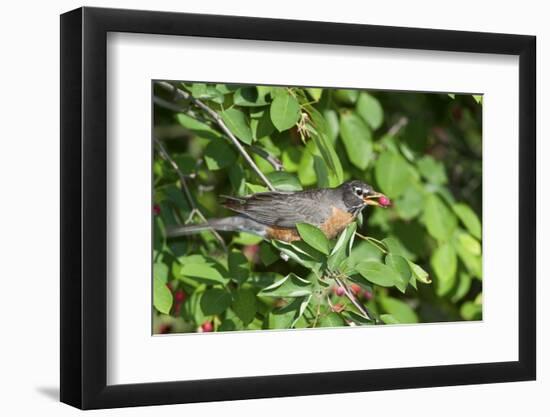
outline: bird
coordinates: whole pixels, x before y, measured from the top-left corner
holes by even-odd
[[[372,186],[362,181],[352,180],[333,188],[320,188],[298,191],[277,191],[261,192],[242,197],[224,196],[223,206],[237,214],[223,218],[211,219],[204,223],[199,224],[174,226],[167,228],[167,237],[176,237],[185,236],[212,229],[219,231],[236,232],[245,232],[257,235],[269,240],[277,240],[290,243],[301,239],[296,226],[302,223],[308,223],[320,229],[328,239],[333,239],[351,223],[355,220],[365,207],[369,205],[383,207],[391,205],[390,199],[383,194],[374,190]]]

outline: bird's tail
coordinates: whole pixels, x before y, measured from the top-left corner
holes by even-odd
[[[265,237],[266,233],[266,226],[248,218],[240,216],[231,217],[216,219],[210,219],[207,223],[173,226],[169,226],[166,231],[167,237],[177,237],[190,235],[202,232],[203,231],[212,230],[232,232],[246,232]]]

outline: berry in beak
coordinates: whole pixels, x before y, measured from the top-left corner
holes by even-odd
[[[374,192],[365,197],[364,200],[365,204],[377,206],[386,208],[387,207],[391,205],[391,201],[388,197],[381,193],[375,192]]]

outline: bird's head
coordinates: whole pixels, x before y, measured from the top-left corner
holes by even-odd
[[[342,184],[343,198],[345,204],[347,208],[353,211],[359,211],[368,205],[372,205],[382,207],[388,207],[391,203],[388,197],[381,193],[374,191],[373,187],[366,183],[358,180],[353,180]]]

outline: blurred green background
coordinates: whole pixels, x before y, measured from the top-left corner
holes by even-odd
[[[482,97],[463,94],[447,94],[169,82],[154,82],[154,193],[153,218],[154,224],[153,333],[167,333],[347,326],[474,320],[482,319],[481,205],[482,201]],[[269,242],[248,234],[202,232],[194,236],[166,239],[165,230],[167,225],[200,223],[209,218],[232,215],[220,205],[220,195],[244,195],[267,190],[264,182],[243,158],[233,141],[237,140],[276,188],[289,191],[317,187],[334,187],[349,179],[364,180],[393,200],[391,209],[367,208],[360,219],[332,242],[326,242],[313,230],[300,230],[304,241],[294,245]],[[291,259],[281,259],[282,252]]]

